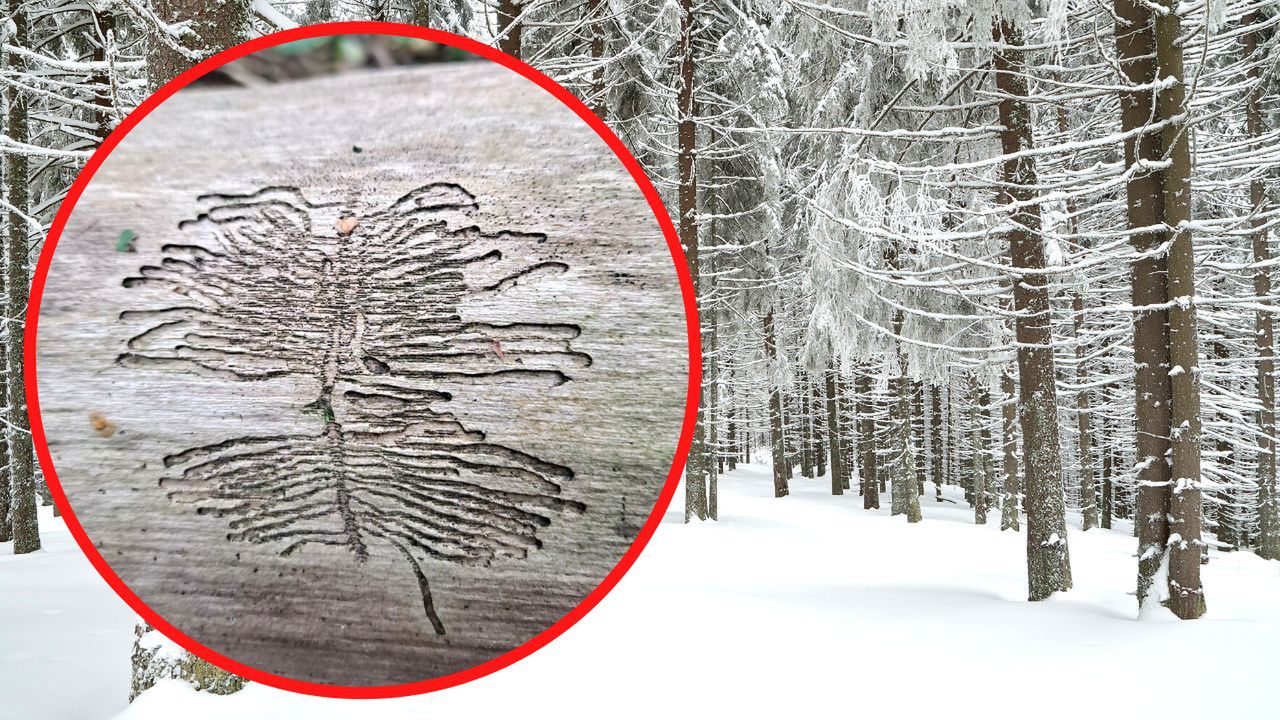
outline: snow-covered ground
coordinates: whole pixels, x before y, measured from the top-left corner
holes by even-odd
[[[130,677],[130,658],[136,614],[105,583],[83,555],[61,519],[53,517],[51,506],[39,509],[42,551],[14,557],[11,542],[0,543],[0,720],[75,720],[111,715],[126,708]]]
[[[974,526],[969,507],[922,498],[925,520],[915,527],[881,512],[863,512],[857,494],[831,498],[827,481],[795,478],[790,498],[772,499],[768,467],[751,465],[721,479],[721,522],[683,525],[678,500],[649,548],[608,599],[560,639],[516,665],[470,684],[422,697],[380,701],[341,701],[299,696],[256,685],[226,698],[199,694],[173,682],[159,685],[124,709],[132,615],[97,577],[57,522],[45,534],[49,552],[31,559],[0,556],[0,718],[238,719],[349,718],[356,702],[362,717],[549,717],[738,715],[827,716],[834,710],[874,717],[944,713],[949,717],[1013,717],[1035,707],[1038,718],[1075,717],[1086,711],[1113,717],[1197,716],[1270,719],[1280,708],[1274,677],[1280,669],[1280,563],[1266,563],[1250,553],[1214,554],[1204,571],[1210,613],[1195,622],[1135,620],[1133,542],[1126,523],[1112,530],[1070,533],[1075,590],[1042,603],[1025,602],[1023,535],[999,531],[996,513],[987,526]]]

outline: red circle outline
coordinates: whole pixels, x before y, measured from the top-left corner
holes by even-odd
[[[37,261],[29,301],[24,334],[24,377],[34,447],[49,487],[71,533],[98,573],[132,609],[159,631],[200,658],[249,680],[289,691],[334,698],[388,698],[424,693],[456,686],[490,674],[521,660],[560,636],[600,602],[620,581],[653,535],[674,496],[685,458],[690,448],[697,414],[701,369],[701,348],[694,288],[674,226],[656,190],[632,154],[602,120],[563,87],[526,63],[473,39],[438,30],[387,22],[339,22],[299,27],[255,38],[198,63],[150,95],[102,142],[73,183],[59,209]],[[191,638],[159,616],[125,585],[90,541],[70,505],[53,466],[39,409],[36,341],[40,303],[54,251],[72,210],[101,164],[127,134],[166,99],[209,71],[249,54],[287,42],[316,37],[359,33],[394,35],[429,40],[469,52],[513,70],[551,94],[585,121],[618,157],[639,186],[663,232],[675,266],[684,303],[689,346],[689,380],[684,419],[670,470],[655,507],[631,546],[600,584],[565,616],[523,644],[495,658],[452,674],[410,683],[376,686],[344,686],[302,681],[259,670],[222,655]]]

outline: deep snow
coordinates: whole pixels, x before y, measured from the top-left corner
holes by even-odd
[[[61,519],[52,516],[52,507],[39,508],[42,551],[14,557],[11,542],[0,543],[0,720],[77,720],[113,714],[126,708],[130,677],[130,657],[136,615],[101,578],[81,552]]]
[[[1280,562],[1268,563],[1249,553],[1214,553],[1204,572],[1210,612],[1197,622],[1135,619],[1133,541],[1129,524],[1082,533],[1076,516],[1069,536],[1075,590],[1039,604],[1025,602],[1023,535],[1000,531],[996,512],[986,526],[975,526],[967,504],[934,502],[932,486],[921,500],[925,521],[913,527],[883,511],[864,512],[856,493],[833,499],[828,480],[793,478],[790,498],[773,499],[768,466],[751,465],[721,479],[721,521],[683,525],[679,494],[651,545],[607,600],[559,639],[517,665],[470,684],[422,697],[380,701],[341,701],[298,696],[256,684],[230,697],[209,696],[170,681],[143,694],[118,720],[235,718],[247,720],[349,718],[356,702],[362,718],[555,717],[720,715],[895,714],[1001,717],[1023,716],[1035,706],[1037,718],[1072,717],[1095,711],[1110,717],[1206,716],[1244,718],[1274,717],[1279,706],[1274,678],[1280,667]],[[0,656],[7,663],[0,675],[0,718],[111,717],[124,708],[133,615],[95,575],[58,523],[45,532],[50,551],[35,559],[0,557]],[[17,588],[30,605],[13,636],[10,594]],[[39,614],[54,607],[66,610],[58,621]],[[28,665],[8,663],[26,653]]]

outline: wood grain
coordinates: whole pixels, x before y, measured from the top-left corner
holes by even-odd
[[[249,90],[185,90],[156,110],[108,158],[78,203],[55,253],[41,307],[37,366],[41,412],[56,471],[78,518],[110,566],[151,608],[198,641],[252,667],[308,681],[352,685],[410,682],[451,673],[499,655],[538,634],[582,600],[618,562],[651,511],[675,454],[688,380],[687,338],[673,262],[651,210],[619,161],[589,128],[551,96],[497,65],[470,63],[328,78]],[[125,229],[138,233],[132,253],[115,247]]]

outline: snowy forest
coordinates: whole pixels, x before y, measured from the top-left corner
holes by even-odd
[[[952,488],[972,507],[972,522],[1026,535],[1026,598],[1042,600],[1073,587],[1067,516],[1088,532],[1131,527],[1137,543],[1130,588],[1143,611],[1196,619],[1212,605],[1214,588],[1200,581],[1211,548],[1280,560],[1280,508],[1277,497],[1273,236],[1280,218],[1280,8],[1276,0],[415,0],[7,0],[3,28],[3,206],[5,254],[5,492],[0,492],[0,536],[18,555],[38,549],[37,505],[52,503],[35,466],[24,400],[22,332],[32,261],[74,177],[98,144],[147,94],[198,61],[251,37],[302,24],[369,18],[436,27],[494,44],[568,87],[616,131],[665,197],[697,289],[703,353],[699,415],[681,498],[686,523],[735,513],[720,501],[720,477],[757,457],[768,457],[777,503],[800,478],[829,478],[831,495],[857,494],[868,511],[884,504],[904,523],[915,523]]]

